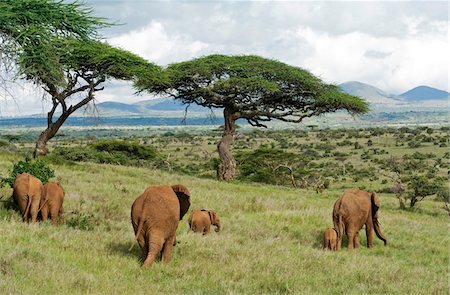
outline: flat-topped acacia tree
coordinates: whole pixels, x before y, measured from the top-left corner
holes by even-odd
[[[325,83],[304,69],[288,65],[279,61],[267,59],[257,56],[237,56],[211,55],[184,62],[169,65],[165,71],[168,83],[159,86],[159,92],[169,94],[187,104],[195,104],[210,108],[223,108],[224,120],[224,130],[222,138],[218,144],[218,150],[221,161],[217,171],[218,179],[231,180],[235,177],[236,163],[230,150],[236,126],[236,119],[245,119],[251,126],[266,127],[265,122],[275,119],[286,122],[292,122],[297,123],[306,118],[340,110],[345,110],[352,114],[361,114],[368,111],[368,105],[362,98],[342,93],[337,86]],[[148,87],[149,91],[154,91],[154,87]],[[140,85],[145,89],[145,85]]]
[[[52,104],[52,108],[47,114],[47,128],[38,136],[34,152],[34,157],[47,154],[47,142],[54,137],[69,116],[82,107],[93,101],[96,92],[103,90],[102,83],[110,79],[127,80],[139,85],[139,79],[145,79],[147,87],[153,83],[161,84],[161,68],[130,52],[116,48],[102,42],[91,40],[82,40],[71,38],[64,38],[54,41],[57,45],[53,44],[58,50],[54,51],[62,67],[60,75],[65,78],[62,85],[54,81],[53,76],[48,76],[39,67],[39,56],[33,55],[21,57],[20,63],[26,78],[32,80],[43,88],[45,92],[49,94]]]
[[[35,61],[39,61],[39,70],[41,75],[45,72],[48,80],[52,79],[54,84],[64,84],[64,78],[61,74],[61,65],[55,53],[54,38],[72,37],[85,40],[98,38],[97,29],[111,25],[102,18],[93,16],[92,9],[76,1],[72,3],[55,0],[0,0],[0,70],[13,72],[14,78],[21,78],[22,68],[19,60],[23,57],[32,55]]]

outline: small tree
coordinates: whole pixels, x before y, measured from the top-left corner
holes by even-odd
[[[224,120],[223,136],[217,146],[221,162],[217,171],[218,178],[225,180],[232,180],[235,176],[236,163],[230,149],[236,129],[236,120],[241,118],[246,120],[250,125],[258,127],[266,127],[266,122],[276,119],[280,121],[298,123],[306,118],[340,110],[345,110],[353,114],[360,114],[368,111],[368,104],[360,98],[340,92],[337,86],[325,83],[304,69],[256,56],[237,56],[212,55],[185,62],[169,65],[166,71],[168,79],[168,84],[160,85],[159,92],[167,93],[187,104],[195,104],[210,108],[223,108]],[[147,87],[141,89],[154,90],[153,86]]]
[[[409,180],[408,185],[408,192],[410,200],[410,208],[413,208],[417,203],[421,201],[425,198],[432,195],[436,194],[442,190],[442,184],[436,180],[430,181],[427,177],[415,175]]]
[[[56,84],[53,80],[40,70],[40,59],[33,55],[22,57],[21,64],[27,79],[33,80],[40,85],[51,96],[52,107],[47,116],[47,128],[39,135],[34,152],[34,157],[47,154],[47,142],[54,137],[60,128],[70,115],[93,100],[97,91],[101,91],[104,87],[98,87],[108,79],[131,80],[139,86],[138,77],[145,79],[147,85],[160,78],[160,68],[154,64],[148,62],[142,58],[125,50],[119,49],[98,41],[65,38],[55,41],[54,47],[58,49],[55,53],[63,67],[62,74],[65,78],[63,86]],[[56,117],[57,109],[61,112]],[[78,100],[73,98],[78,95]]]

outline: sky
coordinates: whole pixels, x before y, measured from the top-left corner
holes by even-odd
[[[334,1],[182,1],[107,0],[85,0],[86,4],[92,7],[95,14],[118,24],[100,31],[109,44],[131,51],[161,66],[215,53],[231,55],[245,55],[250,54],[278,60],[294,66],[305,68],[328,83],[338,84],[349,81],[358,81],[372,85],[392,94],[399,94],[421,85],[425,85],[449,91],[450,42],[449,37],[449,1],[432,2],[428,1],[356,1],[350,2]],[[14,114],[43,113],[48,107],[41,102],[42,92],[27,85],[14,90],[15,101],[0,98],[0,116]],[[147,95],[136,96],[128,83],[109,82],[96,96],[97,102],[108,101],[117,101],[129,103],[151,98]]]

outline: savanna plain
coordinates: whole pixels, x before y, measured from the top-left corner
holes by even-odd
[[[233,146],[238,168],[236,180],[232,182],[216,181],[214,172],[218,162],[216,148],[221,132],[214,129],[157,130],[149,128],[84,131],[66,129],[49,144],[50,153],[42,160],[53,169],[65,190],[66,224],[54,227],[48,223],[24,224],[10,198],[11,190],[8,186],[2,187],[0,207],[0,294],[278,294],[283,293],[306,294],[449,294],[449,215],[445,208],[446,202],[434,194],[419,200],[411,209],[409,194],[414,194],[413,175],[421,176],[431,182],[441,182],[448,189],[449,147],[449,128],[420,128],[327,129],[321,130],[239,130]],[[177,240],[170,263],[164,266],[159,260],[149,269],[143,268],[139,246],[128,252],[134,236],[130,220],[131,204],[150,184],[184,184],[191,192],[191,209],[214,209],[221,217],[223,230],[204,236],[190,232],[186,215],[178,225]],[[386,247],[375,235],[373,248],[367,249],[364,229],[360,231],[361,247],[350,252],[345,247],[338,252],[323,251],[322,246],[323,229],[332,226],[332,210],[334,202],[345,190],[359,188],[378,192],[381,200],[379,215],[382,230],[388,242]],[[34,143],[26,129],[11,135],[3,129],[0,141],[0,177],[7,177],[15,163],[31,153]],[[403,174],[406,208],[400,210],[398,197],[391,188],[395,183],[397,163],[404,165]],[[134,148],[119,146],[116,142],[134,144]]]

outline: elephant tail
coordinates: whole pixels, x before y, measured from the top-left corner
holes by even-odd
[[[27,195],[27,204],[26,209],[22,217],[24,222],[25,220],[26,222],[29,212],[30,212],[31,202],[32,199],[31,196]]]
[[[40,206],[38,212],[41,211],[44,206],[48,203],[48,199],[46,198],[42,204]]]
[[[379,220],[376,218],[375,217],[373,221],[374,223],[374,229],[376,234],[379,239],[383,241],[385,246],[387,245],[387,241],[386,237],[382,234]]]
[[[345,228],[343,220],[343,217],[340,211],[341,207],[341,202],[337,203],[336,203],[334,208],[333,211],[333,218],[334,230],[336,231],[337,235],[337,239],[340,240],[342,239],[344,234],[345,234]]]
[[[129,251],[131,251],[136,243],[138,239],[139,235],[139,234],[141,231],[144,223],[144,219],[142,217],[139,221],[138,227],[135,234],[135,238],[132,244],[128,250]]]
[[[337,221],[334,225],[334,230],[336,231],[338,240],[339,239],[342,239],[345,233],[345,228],[342,215],[339,215]]]

